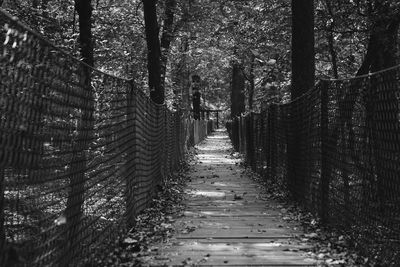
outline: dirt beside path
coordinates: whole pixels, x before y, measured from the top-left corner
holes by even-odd
[[[239,163],[241,159],[236,159],[230,155],[231,145],[228,137],[225,131],[220,130],[211,135],[197,147],[198,152],[197,159],[193,164],[184,202],[186,208],[181,216],[173,220],[174,234],[167,242],[159,244],[156,256],[151,257],[145,265],[156,266],[316,266],[316,261],[309,257],[310,246],[301,239],[302,234],[299,225],[282,220],[282,207],[276,202],[267,199],[263,193],[261,187],[247,176],[243,168]]]

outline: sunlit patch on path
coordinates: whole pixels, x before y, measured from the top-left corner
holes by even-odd
[[[315,266],[315,261],[308,256],[309,246],[299,238],[302,236],[299,226],[283,220],[279,205],[275,202],[266,199],[259,185],[248,177],[239,163],[239,159],[233,157],[229,154],[231,146],[225,131],[217,131],[204,142],[198,146],[198,153],[197,160],[190,175],[191,180],[186,191],[186,208],[182,216],[173,223],[176,230],[175,236],[164,244],[160,244],[157,256],[150,259],[149,264],[155,266]]]

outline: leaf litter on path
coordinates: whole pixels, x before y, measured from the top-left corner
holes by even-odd
[[[173,224],[177,217],[183,216],[184,207],[183,200],[186,194],[184,191],[189,180],[187,174],[192,168],[190,164],[186,164],[182,170],[171,177],[165,179],[164,183],[161,189],[153,200],[151,207],[147,209],[137,216],[135,220],[135,225],[131,231],[116,241],[115,249],[103,260],[97,262],[98,266],[148,266],[147,262],[157,258],[159,260],[168,261],[167,257],[159,255],[160,245],[169,245],[165,242],[172,242],[170,239],[175,231]]]

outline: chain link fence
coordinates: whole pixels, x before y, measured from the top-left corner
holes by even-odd
[[[0,232],[0,266],[77,266],[91,263],[90,255],[101,255],[97,251],[109,241],[113,242],[118,234],[134,226],[135,216],[150,204],[163,180],[179,168],[189,139],[193,139],[193,145],[205,137],[207,131],[202,129],[206,122],[191,122],[187,114],[180,111],[172,112],[163,105],[156,105],[132,81],[111,76],[90,67],[53,46],[44,39],[5,13],[0,12]],[[191,124],[197,125],[198,132],[189,130]]]
[[[354,245],[367,257],[375,257],[378,263],[385,265],[397,265],[400,261],[400,67],[395,67],[384,71],[348,80],[323,80],[301,97],[287,104],[271,104],[260,113],[250,113],[234,119],[227,125],[234,148],[244,154],[246,162],[255,171],[259,173],[269,182],[285,189],[295,201],[311,212],[318,215],[322,222],[350,235]]]

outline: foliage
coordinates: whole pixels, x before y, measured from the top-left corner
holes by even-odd
[[[241,62],[247,80],[254,78],[256,106],[260,108],[262,102],[286,102],[289,98],[288,92],[291,74],[290,58],[291,14],[289,0],[222,1],[208,0],[200,1],[196,0],[188,1],[178,0],[174,14],[173,39],[168,56],[166,79],[166,94],[168,104],[174,99],[175,93],[187,90],[189,75],[195,73],[201,77],[203,98],[206,105],[224,109],[229,107],[230,76],[232,63]],[[350,0],[316,0],[315,5],[316,23],[316,77],[333,77],[344,78],[354,76],[361,64],[367,51],[368,35],[371,30],[371,22],[379,11],[374,5],[375,1],[369,0],[358,1]],[[143,88],[147,86],[146,53],[142,4],[140,0],[128,1],[99,0],[93,3],[94,11],[95,66],[105,71],[121,76],[132,78]],[[23,0],[5,0],[2,6],[22,19],[30,26],[44,35],[52,42],[77,55],[77,23],[73,1]],[[158,2],[158,20],[162,31],[166,0]],[[249,74],[253,56],[254,58],[254,77]],[[398,10],[398,4],[384,1],[389,3],[394,11]]]

